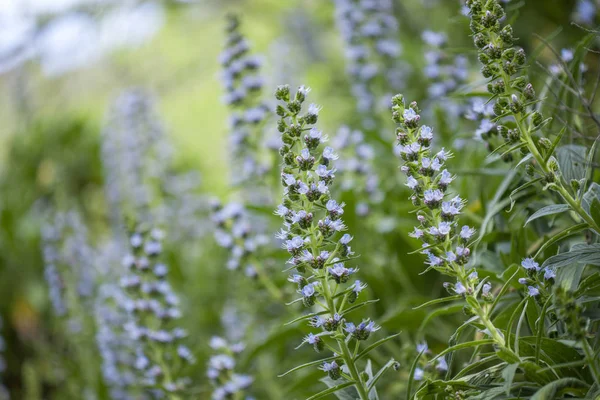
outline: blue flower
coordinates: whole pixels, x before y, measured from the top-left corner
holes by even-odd
[[[556,273],[553,269],[549,268],[545,268],[544,271],[544,279],[547,280],[553,279],[556,277]]]
[[[530,296],[534,297],[539,295],[539,289],[537,287],[529,286],[528,287],[528,292],[529,296]]]
[[[475,233],[475,229],[465,225],[461,228],[460,235],[461,239],[465,240],[466,241],[470,239],[473,235]]]
[[[460,282],[457,282],[454,287],[454,289],[455,293],[461,295],[461,294],[465,294],[467,292],[467,288]]]
[[[538,263],[533,260],[535,259],[531,258],[524,258],[521,263],[522,267],[526,269],[527,270],[539,271],[540,268]]]
[[[419,381],[423,379],[424,377],[424,370],[418,367],[414,370],[413,378],[414,380]]]

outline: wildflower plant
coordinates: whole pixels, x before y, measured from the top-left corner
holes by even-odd
[[[356,107],[361,117],[361,129],[374,130],[378,125],[377,114],[386,98],[392,93],[401,89],[405,71],[398,61],[403,48],[397,38],[399,26],[394,14],[392,0],[363,1],[359,0],[335,0],[335,12],[338,29],[345,45],[345,56],[347,60],[347,72],[351,80],[351,90],[356,102]]]
[[[538,97],[528,77],[524,49],[515,48],[511,25],[502,25],[505,10],[495,1],[468,1],[474,43],[479,50],[479,59],[483,65],[482,74],[489,79],[488,90],[492,95],[499,132],[506,142],[499,149],[505,154],[521,152],[520,165],[524,163],[529,180],[511,192],[511,209],[515,198],[533,185],[540,184],[547,190],[545,206],[535,211],[526,221],[525,225],[551,215],[560,222],[561,230],[555,232],[529,257],[523,259],[521,265],[527,272],[527,276],[520,278],[519,283],[523,285],[527,296],[537,302],[539,307],[552,303],[558,308],[547,311],[562,332],[573,340],[581,350],[585,362],[596,385],[600,382],[599,367],[595,355],[595,344],[590,343],[589,336],[595,335],[593,327],[581,313],[584,308],[582,294],[588,289],[586,279],[593,279],[596,273],[585,269],[586,264],[598,264],[593,257],[589,260],[587,255],[597,253],[597,236],[600,232],[600,192],[594,178],[593,162],[595,151],[595,144],[589,148],[577,144],[561,145],[561,141],[568,130],[573,130],[571,107],[568,118],[562,119],[556,109],[552,116],[563,123],[564,128],[551,139],[552,118],[544,118],[542,112],[548,110],[547,99]],[[561,88],[580,103],[579,117],[588,117],[596,127],[600,126],[592,106],[595,95],[588,99],[574,76],[584,70],[577,62],[570,63],[574,57],[573,51],[567,50],[558,55],[560,66],[552,67],[550,72]],[[575,279],[567,278],[565,258],[581,266],[573,267],[582,274]],[[561,254],[547,251],[557,244]],[[593,387],[587,395],[595,395]],[[541,331],[546,327],[542,324],[537,328]],[[584,50],[580,46],[578,59]],[[587,237],[582,237],[580,232],[587,232]],[[562,97],[553,93],[561,103]],[[569,303],[570,311],[563,309]],[[549,290],[554,282],[559,283]]]
[[[359,268],[345,266],[355,257],[350,245],[353,236],[343,232],[347,229],[343,222],[344,204],[337,202],[330,193],[330,186],[335,176],[334,161],[339,158],[334,149],[324,145],[327,139],[316,127],[320,108],[311,104],[304,113],[303,107],[310,89],[304,86],[299,87],[295,94],[290,93],[289,86],[279,86],[274,95],[279,102],[276,113],[281,117],[277,126],[282,135],[283,144],[280,151],[283,160],[281,178],[284,189],[284,199],[275,212],[284,219],[283,228],[278,234],[290,256],[289,281],[296,285],[299,297],[291,303],[301,302],[308,309],[318,309],[295,320],[308,320],[317,331],[306,336],[300,345],[310,345],[316,352],[331,351],[333,356],[305,364],[292,370],[318,365],[335,384],[321,395],[354,386],[359,399],[369,399],[380,374],[393,365],[393,360],[384,365],[375,378],[366,378],[359,366],[359,362],[374,346],[368,347],[360,353],[361,342],[368,340],[372,334],[380,329],[370,318],[357,323],[350,321],[349,313],[373,301],[357,302],[366,285],[354,278]]]
[[[145,91],[140,89],[133,89],[124,92],[118,96],[111,108],[107,122],[103,130],[102,147],[102,158],[106,183],[105,187],[107,200],[114,224],[123,225],[125,220],[133,218],[147,222],[160,223],[162,218],[159,208],[163,200],[161,184],[167,179],[173,150],[167,139],[163,125],[156,112],[154,99]]]
[[[262,62],[260,58],[249,54],[250,46],[247,40],[240,31],[240,19],[231,13],[227,18],[227,34],[226,47],[219,58],[223,68],[222,79],[225,90],[224,102],[230,109],[229,123],[230,131],[231,161],[236,164],[232,171],[234,185],[254,184],[252,178],[259,178],[268,172],[268,167],[263,150],[264,134],[264,127],[270,112],[269,108],[263,100],[261,94],[264,83],[260,70]]]
[[[444,149],[436,153],[432,151],[433,129],[425,125],[420,125],[420,111],[415,101],[406,107],[403,96],[398,94],[392,100],[393,105],[392,110],[394,120],[398,125],[396,132],[401,154],[404,164],[401,169],[407,176],[407,185],[413,192],[410,198],[416,210],[418,224],[410,235],[423,243],[422,252],[427,258],[427,270],[435,270],[456,280],[447,284],[446,288],[456,298],[465,297],[468,312],[477,317],[474,321],[484,326],[486,335],[490,337],[497,346],[510,354],[503,334],[493,325],[485,303],[491,300],[491,285],[484,280],[480,280],[477,271],[468,265],[471,251],[469,246],[475,232],[474,228],[467,225],[460,225],[459,216],[466,202],[459,197],[451,194],[450,185],[456,177],[445,168],[446,161],[453,155]]]
[[[275,282],[271,280],[265,266],[270,254],[268,246],[271,242],[267,236],[259,231],[264,230],[264,222],[252,216],[242,203],[232,202],[223,205],[217,199],[212,204],[213,212],[212,218],[216,227],[214,234],[215,239],[219,246],[228,250],[227,270],[242,270],[246,278],[257,278],[273,298],[281,300],[283,295]]]
[[[375,169],[374,163],[375,151],[373,146],[366,142],[365,135],[359,130],[354,130],[345,125],[339,128],[332,140],[332,145],[339,151],[341,156],[336,165],[340,183],[341,190],[353,193],[356,201],[355,208],[356,215],[365,216],[370,214],[375,207],[383,201],[384,194],[381,188],[380,178]]]
[[[242,342],[230,343],[222,337],[215,336],[210,339],[210,347],[216,352],[209,358],[207,369],[207,376],[213,386],[211,399],[216,400],[224,400],[232,398],[250,400],[245,395],[250,389],[254,379],[248,375],[237,373],[236,370],[237,359],[240,353],[245,350],[245,346]]]
[[[470,22],[474,42],[478,50],[479,59],[483,66],[481,72],[489,81],[487,88],[492,96],[496,118],[502,122],[497,127],[497,131],[505,143],[496,149],[506,154],[520,151],[525,155],[519,164],[525,164],[532,180],[521,187],[525,188],[538,181],[546,189],[556,192],[564,202],[564,207],[574,212],[579,220],[596,233],[600,233],[600,215],[592,216],[590,209],[586,210],[583,198],[589,183],[587,178],[567,180],[566,165],[560,165],[555,153],[563,134],[559,134],[552,140],[541,134],[552,118],[545,118],[536,107],[540,101],[532,84],[527,77],[526,56],[524,49],[515,47],[512,27],[508,24],[501,26],[506,13],[497,1],[468,0],[467,4],[469,8]]]
[[[68,347],[72,347],[76,350],[77,360],[77,365],[73,365],[68,359],[61,367],[70,374],[81,374],[82,378],[77,389],[81,393],[95,393],[98,389],[100,384],[97,377],[99,371],[98,360],[92,341],[96,327],[93,316],[86,312],[87,308],[92,306],[96,293],[96,271],[93,262],[95,254],[89,242],[88,232],[79,213],[75,211],[63,213],[57,213],[42,229],[42,249],[45,265],[44,273],[48,287],[50,299],[55,314],[60,323],[57,331],[63,333]]]
[[[446,96],[467,80],[468,74],[468,59],[462,55],[458,55],[454,57],[445,49],[448,39],[445,33],[427,30],[422,33],[422,39],[427,46],[427,50],[424,55],[426,63],[424,70],[424,74],[431,82],[428,88],[428,94],[430,98],[434,99]]]
[[[521,44],[525,49],[540,44],[528,60],[512,31],[527,39],[533,32],[511,14],[525,3],[506,0],[463,0],[461,13],[467,16],[489,96],[478,88],[481,84],[460,39],[460,30],[444,31],[443,25],[456,27],[467,19],[455,15],[460,2],[371,0],[333,0],[328,6],[276,7],[268,19],[280,13],[286,52],[271,63],[294,82],[306,73],[331,90],[328,95],[338,110],[356,110],[350,115],[323,114],[320,106],[309,102],[310,88],[281,86],[275,91],[276,107],[263,94],[276,77],[253,52],[239,17],[228,15],[223,49],[213,68],[219,69],[227,118],[227,168],[210,171],[224,198],[211,202],[197,171],[181,172],[153,96],[141,89],[127,90],[114,103],[100,135],[88,135],[87,121],[41,130],[41,135],[17,135],[2,178],[0,280],[4,329],[0,333],[0,400],[15,398],[147,400],[201,398],[219,400],[290,399],[533,399],[600,399],[600,342],[598,338],[600,294],[600,189],[596,143],[600,125],[597,113],[598,32],[590,28],[597,20],[597,1],[566,1],[553,16],[577,22],[571,28]],[[424,110],[394,94],[401,88],[425,97]],[[40,302],[38,292],[35,276],[47,278],[48,302]],[[80,204],[85,213],[54,213],[72,204]],[[340,39],[338,48],[329,39],[334,18]],[[197,313],[182,315],[187,303],[200,305]],[[38,218],[50,214],[54,217],[41,231]],[[384,136],[396,125],[396,146]],[[346,77],[339,74],[338,58],[345,58]],[[184,14],[182,4],[169,20]],[[34,266],[22,276],[20,265]],[[325,121],[335,134],[324,134]],[[421,121],[434,120],[437,130]],[[129,221],[141,222],[131,232]],[[362,255],[353,253],[359,241]],[[418,40],[403,41],[404,33]],[[201,121],[209,130],[214,121]],[[215,240],[202,240],[209,231]]]
[[[521,322],[529,305],[547,309],[548,299],[554,281],[553,270],[547,269],[543,278],[538,274],[540,268],[532,259],[523,260],[523,268],[528,271],[528,278],[519,279],[519,283],[527,285],[527,296],[520,302],[507,325],[497,323],[497,307],[511,282],[521,271],[512,271],[512,276],[499,289],[495,289],[489,276],[483,279],[470,261],[471,250],[475,229],[458,221],[465,204],[463,200],[451,193],[450,185],[455,178],[444,166],[451,154],[443,149],[436,153],[431,149],[432,128],[420,124],[419,106],[414,102],[407,107],[401,94],[393,98],[393,119],[399,126],[396,132],[404,164],[401,169],[407,176],[407,186],[414,192],[411,197],[419,224],[410,235],[422,242],[422,253],[427,256],[426,271],[435,270],[456,280],[445,284],[451,296],[426,303],[427,306],[449,301],[464,301],[463,311],[469,318],[450,338],[450,347],[433,357],[432,362],[462,349],[475,348],[474,356],[482,346],[492,345],[493,353],[482,358],[482,362],[464,368],[453,376],[465,379],[449,381],[451,375],[447,375],[445,380],[429,380],[420,387],[416,394],[417,398],[442,391],[454,397],[484,396],[493,393],[478,386],[469,386],[484,374],[490,379],[504,380],[508,373],[514,380],[514,374],[519,368],[523,371],[525,378],[542,391],[562,376],[549,374],[544,368],[554,361],[552,357],[541,359],[538,351],[533,359],[528,358],[521,337],[522,323],[517,325],[513,334],[515,313],[522,311]],[[417,364],[425,352],[420,351],[411,372],[411,382],[425,378],[424,369]],[[459,342],[460,336],[470,327],[474,328],[478,335],[474,340]],[[542,325],[529,327],[534,332],[539,332],[546,327]],[[409,383],[407,395],[412,396],[412,383]],[[444,366],[450,371],[451,365],[448,360]],[[517,390],[509,385],[503,391]],[[539,282],[544,278],[547,283],[542,287]],[[554,342],[544,346],[556,346]],[[468,369],[473,375],[465,375]],[[545,310],[540,318],[545,318]]]
[[[162,252],[163,233],[155,228],[149,231],[136,230],[129,238],[131,253],[124,258],[123,264],[129,270],[121,279],[120,284],[129,295],[122,307],[133,316],[125,327],[131,339],[140,343],[134,364],[140,378],[135,382],[149,394],[163,395],[172,400],[180,399],[188,388],[189,380],[182,372],[186,366],[195,363],[195,358],[191,351],[184,343],[184,339],[187,335],[186,331],[176,324],[182,316],[179,306],[179,299],[167,281],[168,267],[160,261],[159,257]]]

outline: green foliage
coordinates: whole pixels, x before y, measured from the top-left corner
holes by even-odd
[[[7,95],[7,131],[0,183],[0,400],[8,391],[13,399],[292,399],[386,400],[391,399],[594,399],[600,397],[600,312],[600,177],[597,144],[600,127],[597,102],[598,31],[569,24],[574,2],[467,0],[468,16],[461,14],[458,2],[426,1],[359,2],[354,0],[261,2],[210,2],[198,5],[169,3],[167,24],[156,40],[97,67],[52,80],[31,73],[32,91],[43,107],[20,122],[21,100]],[[163,259],[169,267],[168,282],[180,300],[182,318],[173,321],[120,314],[115,326],[99,316],[100,288],[113,285],[106,305],[118,306],[123,271],[120,260],[128,253],[127,223],[142,219],[166,230]],[[158,330],[184,329],[193,365],[185,366],[188,383],[163,374],[179,370],[178,346],[124,343],[118,373],[130,372],[134,381],[117,384],[107,373],[107,354],[100,341],[107,325],[122,334],[133,319]],[[106,91],[124,83],[147,83],[161,102],[143,117],[118,103],[119,126],[112,140],[106,133],[117,121],[97,122],[108,108]],[[273,215],[282,197],[281,160],[285,174],[316,185],[323,176],[315,169],[322,163],[334,175],[324,196],[313,202],[286,182],[283,206],[312,213],[304,226],[294,226],[296,215],[284,214],[284,233],[273,239],[282,226],[281,215]],[[65,212],[79,214],[88,234],[74,234],[91,251],[83,256],[66,229],[51,241],[61,257],[49,260],[41,230]],[[304,236],[310,253],[330,249],[322,268],[313,268],[280,249],[294,235]],[[321,232],[326,218],[337,220],[326,205],[332,197],[339,202],[353,247]],[[302,104],[309,90],[288,93],[278,88],[281,107],[273,110],[270,94],[282,79],[311,85],[311,96],[323,109]],[[460,224],[438,205],[427,204],[424,192],[441,188],[446,202],[459,195]],[[44,272],[49,263],[57,268],[59,288],[70,310],[61,316],[51,307],[52,286]],[[141,347],[151,350],[148,359],[162,366],[158,379],[141,383],[150,369],[132,368]],[[443,147],[455,157],[436,160],[454,173],[449,186],[428,165]],[[347,323],[371,320],[382,326],[366,341],[359,340]],[[328,270],[337,262],[356,267],[360,290]],[[83,272],[94,272],[92,303],[78,289]],[[334,318],[337,312],[342,322],[331,331],[312,326],[320,318]],[[106,151],[108,142],[120,149],[131,138],[141,139],[132,151]],[[389,117],[389,101],[398,89],[420,104],[393,97],[393,121]],[[117,178],[125,205],[107,197]],[[152,185],[152,200],[137,197],[136,185]],[[310,129],[317,120],[324,140],[314,145]],[[340,156],[329,165],[322,153],[328,145]],[[314,298],[301,293],[308,282],[319,282]],[[407,235],[415,226],[424,231],[422,244]],[[434,233],[442,222],[457,222],[447,234]],[[403,145],[420,144],[413,156],[394,143],[396,139]],[[384,24],[383,33],[369,32],[369,20]],[[258,66],[246,58],[252,53],[267,53]],[[472,238],[460,238],[462,225],[475,228]],[[241,98],[226,106],[219,103],[223,94]],[[223,48],[235,55],[225,61],[216,59]],[[231,74],[231,81],[217,82],[218,71]],[[423,125],[434,125],[435,139],[428,138]],[[139,301],[157,300],[140,288]],[[110,155],[117,158],[116,168],[107,173]],[[233,10],[238,17],[227,22],[222,17]],[[143,283],[154,281],[142,271]],[[82,94],[81,81],[91,84]],[[407,185],[406,174],[418,180]],[[201,179],[187,179],[199,171]]]

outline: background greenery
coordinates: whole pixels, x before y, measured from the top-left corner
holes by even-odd
[[[311,100],[324,106],[320,126],[331,134],[341,123],[352,122],[354,109],[344,69],[342,44],[334,25],[332,3],[321,0],[251,0],[243,1],[209,0],[196,3],[165,2],[166,22],[157,35],[137,48],[115,51],[94,64],[57,77],[45,77],[36,61],[24,63],[0,76],[1,163],[0,188],[0,313],[4,321],[2,333],[7,341],[5,382],[15,399],[67,399],[61,383],[72,378],[64,361],[73,349],[66,345],[49,303],[40,250],[40,229],[52,205],[64,210],[76,206],[82,210],[94,238],[107,235],[108,210],[104,198],[99,136],[111,102],[120,91],[133,86],[148,88],[158,99],[158,108],[175,151],[176,169],[199,171],[202,178],[201,193],[226,199],[229,193],[228,182],[226,107],[221,101],[218,57],[224,42],[224,16],[229,10],[240,13],[243,29],[255,52],[266,55],[268,93],[279,83],[306,84],[312,87]],[[406,236],[412,224],[406,192],[399,192],[393,200],[397,226],[392,230],[374,236],[368,222],[349,214],[346,222],[357,237],[358,252],[369,254],[361,261],[363,274],[374,296],[381,299],[372,309],[387,332],[402,332],[401,340],[387,346],[406,367],[414,353],[413,344],[427,311],[412,308],[430,299],[443,296],[442,279],[433,273],[422,275],[422,256],[407,254],[418,246]],[[199,361],[191,375],[198,382],[203,383],[208,339],[223,332],[219,322],[224,308],[234,297],[257,302],[266,319],[282,310],[272,310],[266,298],[256,297],[252,284],[237,283],[223,266],[227,255],[207,235],[180,247],[168,246],[168,259],[174,270],[172,280],[184,301],[184,324],[193,334],[191,339]],[[424,28],[448,32],[451,51],[464,52],[475,60],[467,19],[459,15],[459,2],[442,0],[426,7],[421,1],[396,1],[395,10],[401,26],[400,39],[404,47],[403,58],[413,69],[406,83],[405,98],[419,100],[425,97],[423,46],[420,35]],[[276,379],[288,366],[284,361],[292,343],[300,337],[302,328],[276,329],[272,321],[259,324],[266,334],[254,342],[242,365],[251,368],[259,383],[257,398],[287,398],[286,390],[297,395],[310,393],[320,372]],[[544,66],[554,62],[554,56],[535,35],[551,38],[556,49],[577,42],[585,33],[578,27],[570,24],[575,1],[551,0],[516,2],[515,34],[520,44]],[[469,199],[468,220],[481,222],[505,171],[479,173],[487,153],[483,146],[471,142],[452,163],[453,170],[460,175],[460,195]],[[436,319],[427,329],[427,338],[433,348],[443,349],[456,324],[456,317]],[[458,138],[472,138],[467,124],[458,132],[446,130],[441,116],[435,125],[443,135],[443,144],[450,145]],[[390,375],[390,397],[403,393],[408,370]],[[519,263],[522,253],[510,249],[510,229],[494,232],[496,242],[508,242],[507,259]],[[471,72],[473,88],[482,83],[476,67]],[[591,55],[588,65],[592,74],[598,70],[597,58]],[[539,88],[546,73],[534,63]],[[397,180],[398,171],[379,171],[387,179]],[[276,43],[283,41],[291,48],[288,53],[279,52]],[[526,218],[525,207],[514,212],[513,220]],[[387,128],[390,147],[395,137],[391,120]],[[200,384],[198,398],[206,398],[208,387]],[[376,362],[386,361],[380,354]]]

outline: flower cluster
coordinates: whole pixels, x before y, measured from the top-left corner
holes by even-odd
[[[522,260],[521,265],[526,272],[527,276],[519,279],[519,283],[523,285],[527,288],[527,292],[528,296],[537,297],[543,294],[542,298],[546,298],[555,280],[556,276],[555,270],[547,267],[542,270],[537,262],[532,258],[526,258]]]
[[[363,129],[374,129],[376,111],[384,99],[389,98],[389,92],[395,92],[401,88],[404,72],[397,60],[403,49],[397,39],[398,27],[398,22],[394,16],[392,1],[388,0],[365,1],[359,0],[335,0],[337,25],[346,46],[345,53],[347,61],[347,71],[352,83],[352,91],[357,103],[357,109],[361,115]]]
[[[487,141],[492,136],[497,134],[497,126],[495,122],[495,116],[492,103],[486,102],[483,98],[477,97],[472,99],[465,113],[465,118],[466,118],[479,124],[474,133],[474,138],[477,140],[482,140]]]
[[[406,109],[402,95],[393,98],[393,118],[398,125],[397,134],[401,157],[405,164],[400,168],[407,176],[406,186],[413,191],[411,198],[414,205],[418,207],[417,216],[419,224],[410,235],[423,242],[423,252],[428,258],[427,264],[432,268],[457,278],[456,291],[462,291],[463,287],[467,287],[466,272],[464,266],[468,263],[470,252],[468,244],[475,230],[467,225],[459,226],[458,218],[465,203],[459,196],[451,197],[448,190],[450,184],[456,178],[443,165],[453,155],[444,149],[434,154],[430,146],[433,139],[433,129],[427,125],[419,126],[420,116],[418,106],[414,102]],[[472,283],[468,285],[473,290]]]
[[[563,63],[568,66],[574,60],[575,56],[574,50],[569,48],[563,48],[560,52],[560,62],[554,63],[547,68],[551,75],[556,76],[562,78],[567,74],[562,64]],[[580,63],[578,68],[582,73],[586,72],[588,68],[586,64]]]
[[[237,164],[232,168],[234,184],[241,184],[253,177],[260,177],[268,171],[262,164],[260,150],[263,139],[263,125],[269,114],[269,107],[261,100],[261,94],[264,83],[259,73],[261,62],[259,58],[248,54],[250,48],[249,44],[239,30],[239,19],[234,15],[228,15],[226,49],[221,53],[220,62],[223,68],[222,77],[223,84],[226,92],[224,100],[231,110],[229,123],[230,127],[231,161]]]
[[[214,336],[210,341],[210,346],[216,353],[209,358],[207,369],[207,376],[214,387],[211,398],[212,400],[243,399],[250,400],[250,397],[245,397],[243,394],[249,389],[253,382],[253,378],[248,375],[239,374],[235,372],[236,364],[236,359],[245,347],[243,343],[229,343],[226,339]]]
[[[598,10],[600,7],[596,1],[592,0],[577,0],[573,13],[572,18],[577,23],[589,26],[594,26],[597,20]]]
[[[450,153],[443,149],[436,153],[432,152],[433,128],[420,124],[420,111],[415,101],[406,108],[402,94],[392,98],[392,118],[399,125],[396,132],[401,154],[404,164],[401,169],[407,176],[407,185],[413,192],[411,199],[416,208],[418,224],[410,235],[422,242],[422,253],[427,256],[428,269],[434,269],[455,279],[456,283],[448,283],[444,286],[451,294],[466,297],[468,305],[465,310],[468,314],[477,315],[486,328],[485,333],[493,338],[498,346],[505,347],[504,336],[492,323],[480,301],[488,302],[492,300],[491,284],[479,279],[477,271],[468,265],[470,254],[469,243],[476,230],[468,225],[460,225],[458,218],[466,202],[459,197],[451,195],[448,187],[455,178],[443,165],[451,157]]]
[[[566,334],[582,343],[585,349],[588,346],[585,337],[590,329],[590,318],[585,314],[586,306],[577,300],[573,293],[560,286],[557,285],[553,298],[553,304],[556,317],[560,323],[564,325],[563,334]]]
[[[431,83],[428,89],[429,98],[436,99],[445,96],[467,80],[468,76],[468,61],[466,57],[462,55],[458,55],[453,57],[446,53],[444,48],[447,43],[447,37],[445,33],[427,30],[422,33],[422,38],[429,48],[425,53],[426,65],[424,69],[424,73]]]
[[[479,50],[478,57],[483,66],[481,71],[484,77],[490,79],[487,89],[496,99],[494,106],[494,113],[499,117],[512,114],[518,115],[520,120],[528,108],[536,103],[536,95],[532,85],[526,78],[526,69],[522,68],[527,60],[524,50],[513,47],[514,40],[513,31],[510,25],[500,26],[505,14],[503,9],[497,1],[483,2],[479,0],[468,0],[467,5],[470,9],[471,27],[474,43]],[[507,142],[513,144],[519,141],[519,133],[500,125],[497,130]],[[540,126],[543,121],[542,115],[536,112],[530,116],[534,126]]]
[[[178,298],[167,281],[168,267],[158,260],[162,250],[163,233],[155,228],[149,232],[134,232],[130,237],[130,247],[132,252],[124,258],[123,265],[129,271],[122,276],[120,284],[129,296],[122,305],[126,312],[132,314],[132,319],[126,324],[125,329],[133,340],[141,343],[134,365],[141,377],[141,385],[151,391],[169,393],[173,399],[186,388],[189,380],[181,376],[180,371],[183,366],[194,363],[194,358],[189,348],[181,343],[187,332],[175,325],[181,315]]]
[[[483,66],[481,71],[484,77],[489,79],[488,90],[495,102],[493,108],[499,122],[496,130],[504,140],[505,156],[518,149],[528,158],[526,165],[528,174],[544,183],[545,187],[556,191],[579,217],[589,225],[595,232],[600,233],[600,224],[591,217],[581,206],[581,201],[577,199],[577,192],[585,185],[585,181],[577,181],[565,182],[558,161],[552,154],[556,147],[548,137],[536,138],[535,133],[544,127],[552,118],[545,119],[535,106],[538,101],[534,88],[527,78],[526,57],[524,49],[513,47],[514,39],[511,25],[500,25],[505,16],[503,8],[496,0],[468,0],[466,3],[469,8],[470,22],[474,43],[479,50],[478,57]]]
[[[142,352],[141,344],[133,338],[122,328],[132,321],[133,315],[129,312],[125,312],[124,307],[130,300],[120,286],[107,279],[107,281],[99,286],[95,304],[95,315],[97,328],[96,339],[97,345],[102,361],[102,375],[110,393],[111,398],[117,400],[130,400],[137,392],[137,375],[135,371],[136,355]]]
[[[169,166],[172,154],[172,149],[167,139],[163,125],[157,116],[153,98],[143,90],[134,89],[125,92],[118,97],[112,107],[108,121],[102,133],[102,162],[105,172],[105,185],[107,199],[113,220],[118,224],[122,223],[123,217],[128,218],[135,216],[136,220],[155,223],[160,223],[158,213],[155,209],[161,202],[160,185],[167,180]]]
[[[420,381],[429,378],[429,377],[434,378],[438,377],[448,371],[448,365],[445,357],[438,357],[434,362],[431,358],[432,353],[428,346],[427,342],[424,341],[417,344],[416,349],[418,356],[418,366],[416,366],[413,376],[414,381]]]
[[[50,299],[55,312],[58,316],[70,318],[69,327],[76,331],[81,330],[81,323],[80,319],[83,315],[81,307],[89,303],[94,293],[96,279],[92,263],[94,256],[93,251],[88,242],[88,235],[87,230],[78,213],[72,211],[65,213],[57,213],[54,217],[52,222],[45,225],[42,230],[43,255],[45,264],[45,277],[48,284]]]
[[[347,266],[347,262],[353,258],[354,253],[349,245],[353,237],[343,232],[346,228],[342,219],[345,205],[336,201],[330,194],[330,187],[335,177],[335,169],[333,163],[338,157],[335,151],[324,143],[328,138],[315,127],[320,108],[311,104],[304,114],[302,110],[309,88],[300,86],[294,96],[288,86],[279,86],[276,91],[275,97],[282,103],[277,106],[277,113],[281,118],[278,125],[283,144],[280,150],[283,161],[281,180],[284,187],[284,197],[276,212],[284,221],[283,228],[278,235],[291,257],[288,262],[293,271],[288,280],[295,284],[300,297],[296,301],[309,308],[317,305],[324,310],[311,318],[311,326],[320,329],[319,333],[310,333],[303,342],[311,345],[317,352],[327,347],[336,353],[335,359],[326,361],[321,367],[334,381],[341,377],[353,383],[362,399],[368,398],[365,380],[358,371],[355,358],[348,349],[348,343],[354,338],[357,346],[380,328],[372,321],[366,320],[356,324],[347,321],[347,314],[366,285],[353,278],[359,269]]]
[[[352,130],[349,126],[341,126],[332,140],[332,146],[339,150],[341,156],[336,165],[340,177],[342,190],[354,193],[358,200],[356,204],[356,214],[363,216],[368,214],[372,205],[379,204],[383,199],[384,195],[380,188],[379,176],[373,167],[373,161],[375,154],[374,148],[369,144],[365,142],[364,134],[358,130]]]
[[[229,258],[227,262],[227,268],[231,270],[237,270],[242,268],[248,277],[255,277],[257,273],[253,255],[270,242],[266,235],[260,234],[257,225],[252,223],[246,209],[241,203],[231,202],[224,205],[215,200],[212,205],[213,212],[212,219],[216,227],[214,234],[215,239],[218,245],[229,250]]]

